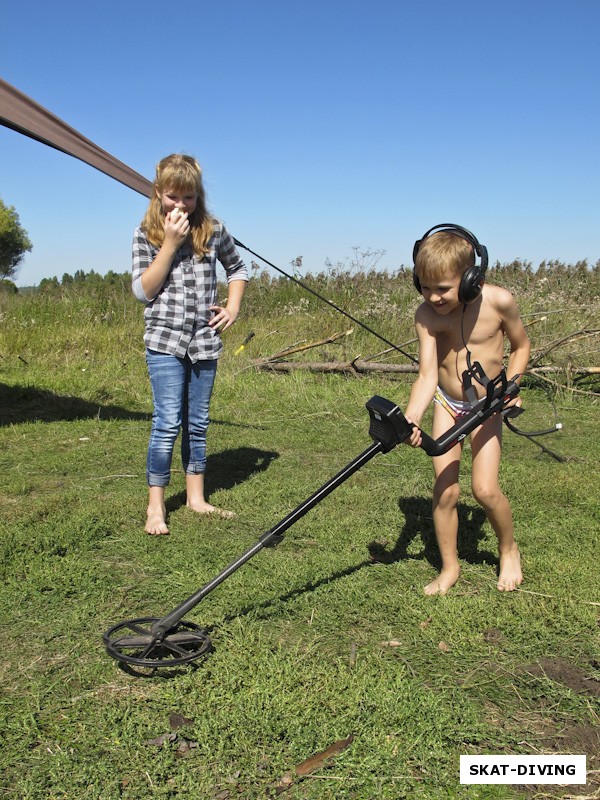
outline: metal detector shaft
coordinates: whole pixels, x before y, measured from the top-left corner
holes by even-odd
[[[366,405],[371,418],[370,431],[374,443],[358,456],[271,529],[263,534],[255,544],[234,561],[219,574],[152,627],[152,634],[159,641],[192,609],[209,593],[266,546],[279,544],[286,530],[376,455],[390,450],[409,436],[414,426],[407,421],[398,406],[385,398],[374,396]],[[430,456],[437,456],[445,453],[493,414],[503,410],[507,402],[518,394],[519,387],[515,380],[507,381],[503,370],[496,380],[489,383],[486,397],[477,403],[471,412],[458,422],[445,434],[436,441],[423,431],[421,448]]]
[[[363,452],[272,528],[263,534],[256,543],[230,564],[219,574],[162,619],[153,625],[152,634],[159,641],[191,610],[208,594],[265,547],[278,544],[283,537],[285,531],[334,490],[376,455],[386,449],[382,442],[377,441]]]
[[[187,663],[204,655],[210,648],[210,639],[205,630],[182,618],[209,593],[266,546],[278,544],[285,531],[378,453],[387,453],[410,436],[415,426],[407,421],[399,407],[391,401],[375,395],[365,404],[370,416],[369,433],[374,443],[346,466],[272,528],[260,536],[257,542],[208,583],[163,618],[149,617],[127,620],[112,626],[103,636],[109,655],[126,664],[150,668],[169,667]],[[506,414],[513,410],[506,405],[519,391],[515,381],[507,381],[503,371],[495,381],[488,384],[486,397],[476,404],[472,411],[438,440],[434,440],[422,431],[422,447],[430,456],[440,455],[448,450],[495,412]]]

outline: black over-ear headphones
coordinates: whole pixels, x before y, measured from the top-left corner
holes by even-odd
[[[416,265],[417,254],[422,243],[432,232],[444,230],[458,236],[471,244],[480,259],[480,264],[467,269],[462,276],[459,288],[458,297],[461,303],[470,303],[478,297],[482,290],[488,263],[488,255],[487,248],[479,243],[476,237],[468,230],[461,226],[447,223],[434,226],[427,231],[422,238],[416,241],[413,250],[413,264]],[[421,285],[414,266],[413,268],[413,282],[417,291],[421,292]]]

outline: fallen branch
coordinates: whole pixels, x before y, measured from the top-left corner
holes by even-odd
[[[289,361],[273,361],[269,359],[260,359],[253,361],[252,365],[258,369],[262,369],[285,372],[291,372],[301,369],[306,369],[313,372],[330,373],[334,372],[347,373],[366,373],[370,372],[391,373],[418,373],[418,365],[410,364],[393,364],[379,363],[358,358],[352,361],[311,362]],[[541,376],[545,374],[559,374],[566,371],[570,374],[579,375],[589,375],[600,374],[600,367],[576,368],[565,369],[553,366],[545,367],[531,367],[526,370],[526,374]]]
[[[526,374],[530,374],[534,375],[539,374],[546,374],[566,372],[570,374],[583,375],[587,375],[600,374],[600,367],[574,368],[572,367],[566,368],[555,366],[547,366],[543,367],[531,367],[527,369]]]
[[[534,367],[550,352],[566,342],[573,341],[577,341],[581,339],[600,334],[600,330],[596,329],[584,329],[582,330],[576,331],[552,342],[536,353],[531,360],[531,366]]]
[[[290,355],[298,352],[302,352],[317,347],[332,343],[337,340],[345,336],[352,334],[354,329],[350,329],[345,332],[334,334],[320,341],[296,346],[291,346],[270,356],[259,359],[254,363],[267,363]]]
[[[598,397],[598,392],[587,391],[583,390],[570,386],[558,383],[558,382],[551,379],[542,374],[538,370],[535,374],[539,379],[548,383],[554,387],[559,390],[563,390],[588,396]]]
[[[418,366],[410,364],[406,365],[383,364],[368,362],[359,359],[349,362],[303,362],[281,361],[270,361],[261,359],[252,363],[258,369],[286,372],[291,372],[302,369],[306,369],[313,372],[331,373],[336,372],[345,374],[349,373],[378,372],[413,373],[418,373]]]
[[[397,352],[396,348],[389,347],[379,352],[372,355],[366,357],[365,361],[372,361],[377,358],[381,357],[388,354]],[[417,343],[418,339],[414,337],[398,345],[398,348],[404,348],[411,344]]]
[[[355,738],[352,734],[345,739],[336,742],[325,750],[314,755],[297,765],[291,770],[285,773],[275,787],[275,793],[278,795],[288,790],[292,785],[300,780],[309,776],[316,777],[312,774],[327,765],[330,760],[342,752],[351,745]]]

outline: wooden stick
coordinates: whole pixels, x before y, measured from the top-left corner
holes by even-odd
[[[552,380],[537,372],[535,376],[557,388],[572,392],[594,397],[598,396],[598,392],[593,392],[577,389],[573,387],[562,384]]]
[[[600,330],[596,329],[588,330],[584,329],[582,330],[576,331],[552,342],[537,353],[531,361],[531,366],[537,366],[538,362],[550,352],[566,342],[571,341],[575,341],[592,336],[598,335]]]
[[[567,371],[571,374],[584,375],[600,374],[600,367],[575,368],[570,368],[567,370],[564,368],[556,366],[547,366],[545,367],[531,367],[526,370],[526,374],[530,374],[534,375],[542,373],[543,374],[559,373]]]
[[[275,361],[270,359],[258,359],[251,363],[255,368],[286,372],[291,372],[302,369],[306,369],[313,372],[333,373],[334,372],[349,373],[353,372],[360,373],[378,372],[383,373],[414,374],[418,372],[418,365],[410,364],[390,364],[374,362],[358,358],[350,362],[333,361],[329,362],[313,362]],[[541,377],[545,374],[559,374],[566,371],[559,367],[549,366],[547,367],[531,367],[525,373]],[[569,370],[569,374],[584,375],[600,374],[600,367],[590,367],[588,368],[573,368]],[[561,388],[570,388],[552,381],[548,381]]]
[[[337,340],[353,333],[354,329],[350,329],[345,332],[334,334],[322,340],[315,342],[299,346],[291,346],[275,354],[259,359],[259,363],[270,362],[276,359],[282,358],[297,352],[301,352],[310,349],[332,343]]]

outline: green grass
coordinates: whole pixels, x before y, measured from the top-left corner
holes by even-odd
[[[171,536],[144,536],[144,470],[151,404],[141,344],[141,308],[117,292],[104,300],[71,292],[60,298],[38,295],[2,299],[3,331],[0,343],[0,537],[2,576],[0,587],[1,791],[10,800],[96,800],[163,798],[274,798],[283,776],[307,758],[352,735],[352,742],[322,767],[280,793],[285,798],[514,800],[598,795],[599,691],[597,541],[600,527],[597,479],[598,403],[592,396],[561,392],[554,398],[564,432],[543,441],[571,460],[560,464],[526,440],[507,433],[501,478],[512,503],[526,579],[521,590],[506,596],[495,589],[497,553],[493,532],[469,494],[469,458],[464,459],[460,508],[462,579],[446,598],[426,598],[421,589],[435,573],[437,557],[430,513],[431,463],[423,453],[404,446],[374,459],[292,527],[279,547],[264,550],[207,597],[188,617],[209,628],[215,651],[196,665],[143,677],[129,675],[105,654],[101,634],[113,623],[136,616],[163,616],[211,578],[370,444],[365,401],[378,393],[405,405],[412,380],[255,372],[249,359],[302,339],[313,340],[344,327],[343,321],[315,308],[277,314],[277,296],[267,317],[258,315],[256,294],[249,296],[248,310],[232,332],[218,375],[211,416],[208,486],[211,500],[238,512],[235,520],[199,519],[183,505],[183,478],[175,468],[168,496]],[[587,753],[590,776],[587,787],[459,786],[458,768],[461,753],[535,754],[541,752]],[[554,420],[546,389],[532,381],[523,390],[526,428],[545,427]],[[578,327],[597,327],[598,316],[581,320],[574,316],[536,334],[542,344]],[[386,333],[398,342],[411,337],[407,316],[413,295],[399,293],[395,302],[404,312]],[[358,331],[338,348],[354,355],[376,352],[379,344]],[[242,357],[232,353],[249,328],[257,335]],[[541,294],[522,297],[529,310],[544,311]],[[174,731],[173,713],[185,716],[186,725]],[[281,310],[297,300],[279,296]],[[588,363],[594,363],[592,344],[587,342]]]

